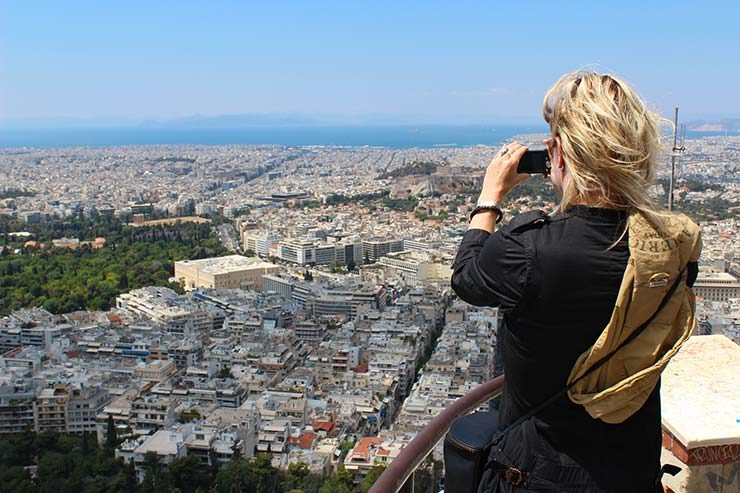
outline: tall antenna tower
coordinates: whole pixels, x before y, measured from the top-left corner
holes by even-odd
[[[680,146],[677,146],[678,128],[678,114],[679,108],[676,106],[674,117],[674,128],[673,143],[671,155],[671,171],[669,189],[668,207],[669,211],[673,210],[675,180],[675,171],[676,157],[680,157],[685,149],[684,143],[685,135],[685,125],[682,125],[682,134]]]

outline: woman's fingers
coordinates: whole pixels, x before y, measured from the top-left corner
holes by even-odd
[[[520,160],[528,148],[517,142],[513,142],[503,146],[490,163],[485,173],[481,198],[483,200],[492,200],[500,202],[509,191],[520,182],[530,178],[530,174],[521,174],[517,173],[517,167]]]
[[[499,152],[492,160],[490,164],[498,163],[503,164],[510,163],[512,159],[515,159],[517,163],[521,157],[520,153],[522,148],[524,148],[526,152],[526,148],[517,142],[512,142],[503,146]]]
[[[517,163],[528,149],[528,147],[515,143],[517,147],[514,149],[510,149],[511,159],[516,161]]]

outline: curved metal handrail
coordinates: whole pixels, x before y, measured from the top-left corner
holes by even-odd
[[[502,375],[477,387],[457,400],[445,409],[415,436],[411,441],[388,466],[370,489],[368,493],[396,493],[402,488],[408,479],[449,430],[455,420],[470,413],[491,399],[501,394],[505,377]]]

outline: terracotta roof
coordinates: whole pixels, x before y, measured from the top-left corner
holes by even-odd
[[[360,458],[367,461],[369,455],[369,451],[371,447],[379,445],[383,441],[378,437],[362,437],[359,441],[354,448],[352,452],[352,458]]]
[[[307,432],[300,436],[299,447],[302,449],[309,450],[313,448],[314,441],[315,441],[318,435],[314,433]]]
[[[313,426],[314,431],[324,431],[328,433],[330,433],[334,428],[334,423],[329,421],[314,421]]]

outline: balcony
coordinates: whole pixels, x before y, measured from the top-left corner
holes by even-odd
[[[740,407],[740,394],[736,391],[740,383],[740,346],[723,335],[692,336],[672,360],[662,376],[661,391],[662,417],[662,450],[661,463],[676,466],[681,470],[675,476],[663,475],[662,482],[666,492],[689,493],[708,491],[736,491],[740,480],[740,432],[737,411]],[[456,419],[470,413],[501,394],[504,380],[502,376],[477,387],[458,399],[424,427],[387,467],[371,489],[369,493],[408,493],[414,491],[414,475],[423,462],[445,436]]]
[[[444,438],[455,420],[470,413],[501,394],[503,387],[504,377],[500,376],[476,388],[458,399],[438,415],[423,429],[414,438],[388,466],[372,487],[369,493],[381,493],[414,492],[414,473],[425,459]]]

